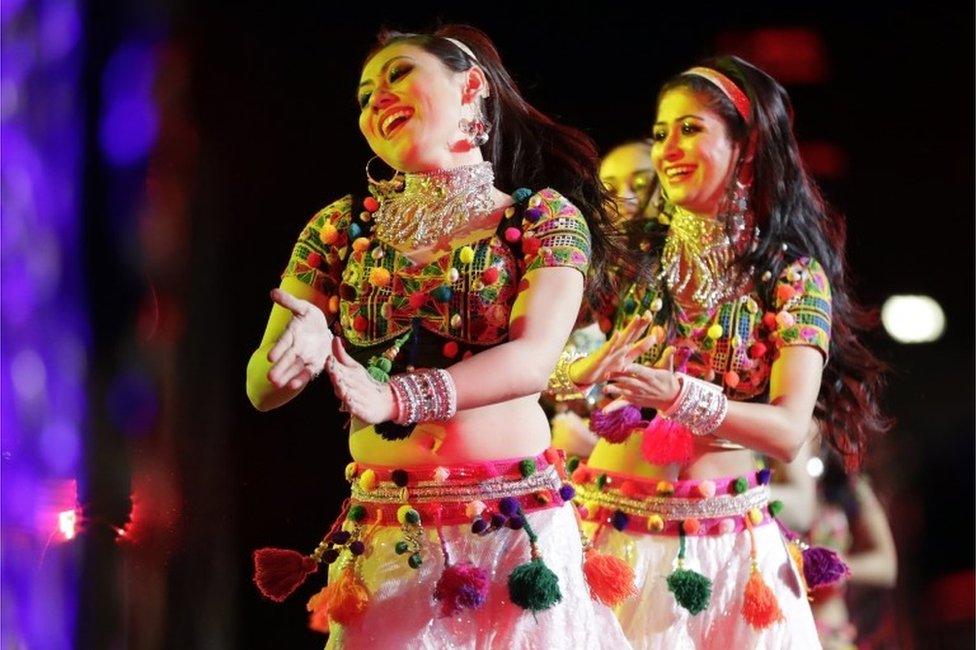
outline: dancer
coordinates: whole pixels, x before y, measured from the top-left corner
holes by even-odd
[[[611,609],[590,597],[611,601],[627,593],[628,585],[600,579],[599,569],[627,567],[589,551],[590,587],[584,580],[581,543],[570,486],[563,484],[561,454],[549,447],[549,425],[537,402],[579,311],[587,267],[601,268],[608,257],[606,194],[596,175],[595,149],[585,136],[542,115],[522,98],[486,35],[470,26],[444,26],[429,34],[384,33],[363,67],[359,89],[360,129],[374,153],[398,173],[391,181],[371,181],[371,196],[347,196],[317,212],[302,232],[283,277],[264,339],[248,365],[248,393],[258,409],[274,408],[290,400],[324,368],[351,419],[349,446],[353,459],[346,471],[352,494],[330,532],[311,555],[266,548],[255,552],[256,580],[264,595],[281,600],[321,563],[330,564],[328,585],[308,602],[314,627],[330,631],[329,647],[576,648],[627,647]],[[342,335],[331,337],[330,321]]]
[[[801,164],[791,125],[792,109],[786,93],[772,78],[741,59],[723,56],[675,76],[660,91],[654,128],[652,157],[665,203],[642,265],[647,272],[619,296],[614,335],[599,351],[568,365],[570,384],[584,385],[610,378],[604,391],[621,399],[592,417],[590,426],[603,437],[587,462],[572,474],[593,544],[634,562],[640,597],[621,603],[616,610],[631,643],[638,648],[707,647],[819,647],[803,576],[825,581],[844,572],[835,555],[812,554],[803,573],[789,559],[801,555],[800,543],[786,540],[775,520],[781,504],[769,501],[769,471],[755,471],[755,451],[789,461],[805,441],[813,413],[824,422],[824,438],[855,467],[870,437],[887,426],[876,405],[882,367],[856,338],[866,319],[849,294],[844,275],[844,222],[828,210]]]

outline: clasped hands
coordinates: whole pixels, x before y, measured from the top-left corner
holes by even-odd
[[[372,378],[365,368],[347,353],[340,339],[334,336],[321,309],[309,301],[300,299],[277,287],[271,293],[271,300],[291,312],[292,316],[284,331],[266,357],[272,365],[266,377],[278,389],[301,390],[324,369],[332,382],[334,392],[342,403],[341,409],[367,424],[374,424],[393,419],[397,414],[396,403],[389,386]]]
[[[606,408],[612,409],[627,403],[640,407],[665,409],[673,403],[681,389],[679,376],[674,373],[673,366],[674,347],[668,346],[651,368],[634,361],[658,343],[662,334],[653,328],[651,332],[646,332],[652,321],[650,314],[646,312],[633,318],[626,327],[616,332],[599,349],[573,363],[569,370],[571,380],[578,385],[587,385],[605,381],[604,393],[618,398]]]

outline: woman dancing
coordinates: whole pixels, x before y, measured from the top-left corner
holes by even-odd
[[[248,367],[248,395],[259,410],[277,407],[294,397],[324,368],[351,419],[347,475],[352,493],[334,527],[311,556],[270,548],[255,552],[257,584],[267,596],[281,600],[321,563],[329,563],[329,585],[308,602],[314,627],[330,631],[329,646],[454,648],[619,647],[627,645],[610,609],[591,600],[581,565],[582,549],[570,486],[563,484],[560,454],[549,448],[549,426],[538,401],[579,311],[587,268],[607,260],[607,197],[596,175],[595,149],[584,134],[551,121],[523,99],[485,34],[467,26],[445,26],[430,34],[384,33],[366,60],[359,85],[360,129],[374,153],[398,173],[392,181],[371,182],[371,196],[342,198],[319,211],[302,231],[278,290],[266,332]],[[330,335],[331,322],[342,337]]]
[[[662,217],[654,221],[643,267],[647,274],[619,296],[614,335],[602,349],[569,365],[569,380],[584,385],[610,378],[604,391],[620,399],[593,417],[590,425],[602,438],[587,462],[572,474],[593,544],[633,563],[640,596],[621,603],[616,610],[631,643],[638,648],[709,647],[819,647],[803,579],[825,580],[844,570],[831,555],[808,553],[806,570],[798,572],[789,556],[801,557],[799,542],[788,544],[775,519],[781,504],[769,501],[769,471],[756,471],[755,452],[789,461],[806,439],[814,412],[824,423],[824,438],[855,467],[870,437],[887,426],[876,402],[882,367],[856,337],[866,318],[849,295],[844,273],[844,221],[829,211],[802,166],[792,128],[789,96],[775,80],[741,59],[723,56],[675,76],[660,91],[653,133],[652,157],[664,199]]]

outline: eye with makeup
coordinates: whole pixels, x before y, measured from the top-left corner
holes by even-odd
[[[681,131],[683,135],[693,135],[699,133],[704,129],[701,126],[693,122],[687,121],[681,124]]]
[[[663,142],[667,137],[667,130],[663,127],[655,128],[652,132],[651,139],[656,142]]]
[[[390,84],[397,82],[413,70],[413,66],[401,63],[391,66],[387,72],[387,83]],[[358,102],[361,109],[365,109],[368,105],[372,94],[370,91],[364,91],[358,97]]]

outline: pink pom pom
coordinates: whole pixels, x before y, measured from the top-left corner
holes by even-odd
[[[692,434],[686,427],[667,418],[656,417],[645,429],[641,450],[644,456],[651,464],[662,465],[672,463],[687,463],[692,456],[693,446]]]
[[[490,582],[488,574],[485,570],[470,563],[466,562],[446,567],[436,585],[433,598],[441,603],[441,612],[443,616],[452,616],[466,609],[478,609],[486,603]]]

